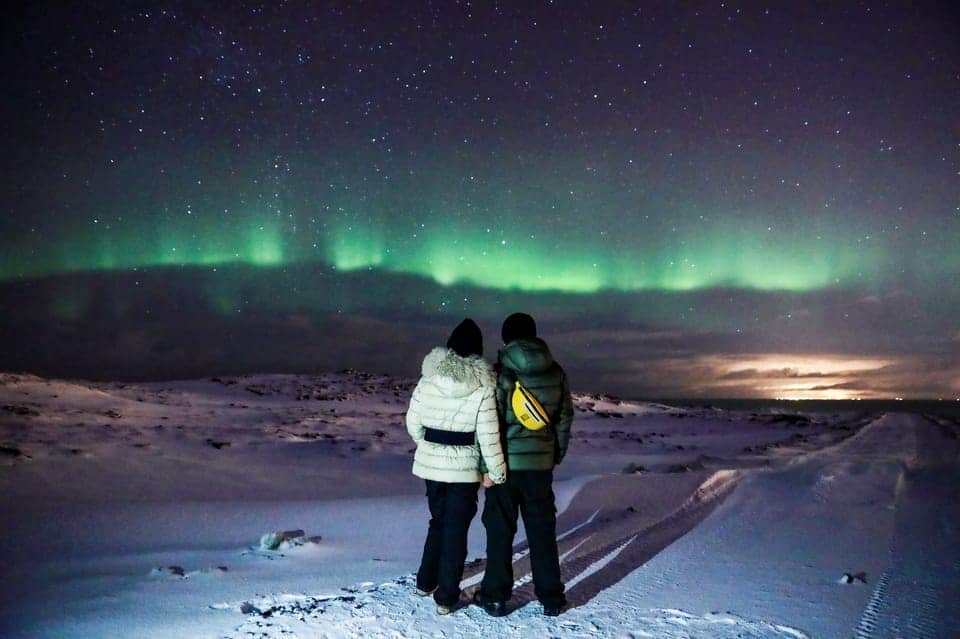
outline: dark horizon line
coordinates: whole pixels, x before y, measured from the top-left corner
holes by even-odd
[[[611,393],[595,391],[580,391],[572,389],[575,394],[592,395],[625,401],[662,404],[691,403],[703,404],[713,402],[746,401],[805,402],[919,402],[960,402],[960,397],[953,398],[935,397],[888,397],[832,399],[824,398],[809,398],[795,399],[759,396],[698,397],[692,396],[685,397],[681,396],[665,398],[659,397],[625,397]],[[403,379],[405,376],[382,372],[369,371],[348,367],[338,369],[310,372],[258,372],[215,374],[208,374],[195,377],[187,377],[148,379],[92,379],[81,377],[53,377],[26,370],[15,371],[9,370],[0,370],[0,375],[29,375],[52,381],[102,383],[123,383],[127,384],[196,381],[210,381],[214,378],[231,377],[244,377],[260,375],[285,375],[304,376],[330,374],[341,374],[352,372]]]

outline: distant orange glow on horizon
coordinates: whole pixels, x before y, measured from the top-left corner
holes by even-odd
[[[774,399],[805,400],[817,399],[828,400],[887,399],[901,398],[899,394],[862,387],[866,377],[898,364],[898,360],[887,357],[877,357],[834,354],[818,354],[814,355],[771,353],[741,357],[731,356],[709,358],[718,374],[716,382],[718,387],[741,387],[752,383],[757,395]]]

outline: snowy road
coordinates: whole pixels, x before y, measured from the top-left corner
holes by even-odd
[[[672,606],[694,613],[721,610],[789,625],[818,638],[849,637],[856,632],[865,637],[952,637],[960,630],[954,608],[960,547],[956,533],[960,517],[957,496],[957,439],[947,430],[917,415],[886,415],[836,447],[813,453],[773,472],[758,473],[744,481],[712,517],[613,589],[639,609]],[[847,572],[866,572],[867,585],[836,583]],[[923,633],[897,631],[907,625],[923,629]]]
[[[958,440],[950,437],[950,425],[913,417],[917,456],[903,470],[897,492],[894,528],[889,550],[890,564],[880,579],[856,629],[856,639],[892,639],[903,637],[922,639],[955,636],[960,632],[960,534],[960,467],[958,463]]]
[[[779,469],[753,473],[715,510],[736,483],[739,473],[718,473],[682,500],[679,508],[665,515],[608,508],[602,496],[617,503],[629,492],[629,478],[606,478],[588,484],[575,498],[560,526],[564,573],[573,607],[556,620],[541,617],[529,591],[525,546],[517,546],[515,611],[504,619],[493,619],[470,606],[447,618],[437,618],[430,602],[413,597],[410,577],[379,585],[365,584],[347,596],[312,597],[276,595],[249,602],[249,616],[230,636],[296,637],[589,636],[710,637],[950,637],[960,630],[960,621],[950,602],[957,601],[960,561],[956,428],[913,415],[887,415],[842,444],[799,458]],[[869,585],[837,583],[844,572],[863,573]]]

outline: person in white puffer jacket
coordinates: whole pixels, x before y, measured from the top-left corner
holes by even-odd
[[[506,482],[506,463],[501,444],[495,397],[496,378],[491,365],[482,359],[482,335],[478,326],[471,319],[466,319],[454,329],[445,348],[434,348],[424,357],[421,377],[413,392],[406,418],[407,429],[416,444],[413,474],[425,480],[431,518],[417,579],[417,595],[425,596],[432,593],[440,614],[450,613],[460,599],[460,583],[467,551],[467,530],[477,511],[477,496],[480,482],[491,485]],[[481,457],[487,470],[487,475],[480,472]]]

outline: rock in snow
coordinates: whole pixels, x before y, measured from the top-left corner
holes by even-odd
[[[320,543],[322,536],[305,537],[305,532],[301,529],[292,530],[273,532],[264,534],[260,539],[259,546],[260,550],[282,550],[305,545],[311,543]]]

